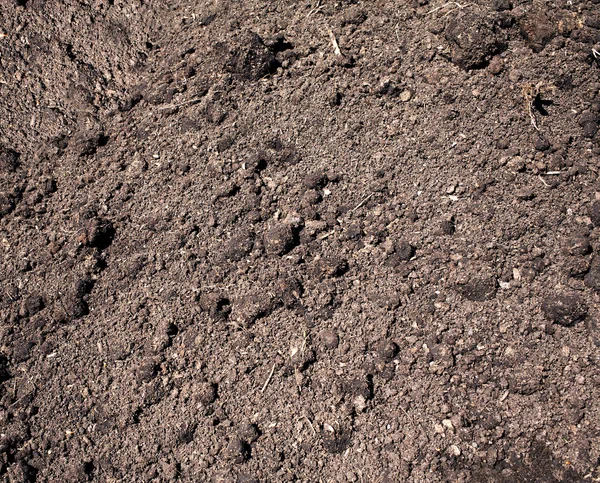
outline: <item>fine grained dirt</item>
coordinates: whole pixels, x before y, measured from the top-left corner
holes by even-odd
[[[600,5],[597,0],[478,0],[462,4],[439,1],[279,1],[3,0],[0,9],[0,479],[7,482],[85,481],[354,482],[574,482],[600,479],[600,185],[598,178],[600,147]]]

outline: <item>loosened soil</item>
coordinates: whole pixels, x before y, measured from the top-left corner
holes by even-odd
[[[315,1],[3,0],[0,9],[0,480],[8,482],[149,481],[282,482],[580,482],[600,479],[600,165],[600,5],[598,0],[350,1]]]

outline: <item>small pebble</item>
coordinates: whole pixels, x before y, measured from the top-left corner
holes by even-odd
[[[412,92],[409,90],[404,90],[400,95],[400,100],[403,102],[407,102],[411,100],[412,96]]]
[[[454,456],[457,457],[461,455],[461,451],[459,447],[455,445],[451,445],[448,450],[449,453]]]

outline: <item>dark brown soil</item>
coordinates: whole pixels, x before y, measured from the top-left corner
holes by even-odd
[[[86,0],[2,0],[0,12],[0,480],[13,483],[97,481],[332,482],[592,482],[600,479],[600,3],[596,0],[477,0],[458,4],[435,0],[378,1]]]

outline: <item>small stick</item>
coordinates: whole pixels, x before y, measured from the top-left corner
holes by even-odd
[[[595,59],[596,58],[600,58],[600,52],[597,50],[593,48],[592,49],[592,53]]]
[[[273,364],[273,366],[270,373],[261,390],[261,393],[264,393],[268,385],[271,380],[275,370],[276,364]]]
[[[355,211],[364,205],[375,193],[373,192],[365,198],[356,206],[350,211],[353,212]]]
[[[328,30],[329,36],[333,46],[335,55],[340,56],[341,54],[341,52],[337,41],[335,36],[331,30],[329,28]]]

